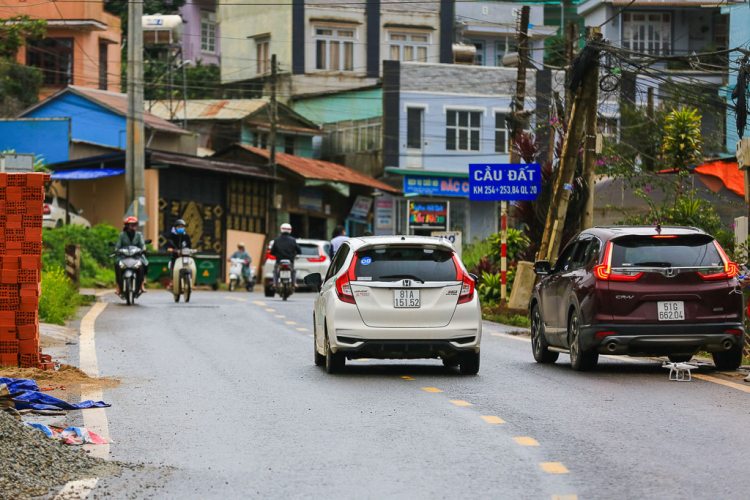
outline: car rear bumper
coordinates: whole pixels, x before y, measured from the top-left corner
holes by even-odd
[[[699,351],[718,352],[740,348],[745,328],[739,323],[707,323],[705,324],[658,324],[620,325],[599,324],[581,328],[581,342],[584,349],[594,349],[603,354],[623,354],[641,356],[657,356],[673,354],[694,354]],[[597,333],[608,332],[606,336],[597,338]],[[729,331],[743,332],[737,336]]]
[[[338,346],[336,352],[341,353],[351,359],[363,358],[386,359],[397,359],[452,358],[465,353],[474,353],[479,351],[479,340],[475,331],[473,336],[469,335],[459,340],[464,341],[470,338],[474,339],[464,344],[455,341],[445,340],[367,340],[348,345],[342,342],[341,336],[338,339]]]

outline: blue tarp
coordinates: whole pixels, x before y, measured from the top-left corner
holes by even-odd
[[[14,398],[16,409],[55,410],[79,410],[91,408],[102,408],[112,406],[103,402],[86,401],[76,404],[72,404],[44,393],[38,391],[38,387],[34,380],[22,379],[0,378],[0,383],[5,383],[11,393],[22,389],[24,392]]]
[[[66,170],[54,172],[50,177],[54,180],[89,180],[112,176],[124,175],[125,171],[124,169],[80,169],[76,170]]]

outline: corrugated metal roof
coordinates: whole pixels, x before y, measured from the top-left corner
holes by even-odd
[[[237,120],[242,119],[260,109],[268,103],[267,99],[216,99],[212,100],[187,100],[187,120]],[[151,113],[166,120],[180,120],[184,118],[184,101],[175,101],[161,100],[147,102],[144,109],[150,109]],[[170,103],[174,111],[170,112]]]
[[[299,127],[288,125],[278,124],[276,128],[283,131],[294,132],[298,132],[304,134],[326,135],[325,131],[318,129],[309,128],[303,127]],[[270,130],[270,125],[269,123],[250,121],[245,122],[249,125],[251,125],[263,130]]]
[[[247,176],[266,179],[275,179],[264,168],[259,166],[208,157],[201,157],[176,153],[160,151],[153,151],[149,150],[148,155],[151,165],[158,163],[163,163],[202,170],[209,170],[226,174]]]
[[[397,194],[399,190],[371,177],[339,164],[277,152],[275,158],[277,164],[292,171],[305,178],[341,182],[366,186]],[[238,144],[236,145],[264,158],[269,158],[271,151],[251,146]]]
[[[126,116],[127,112],[127,96],[126,94],[70,85],[67,89],[85,97],[98,102],[120,115]],[[178,126],[148,112],[144,110],[143,116],[144,124],[153,129],[167,132],[183,134],[190,134],[190,132],[185,130]]]

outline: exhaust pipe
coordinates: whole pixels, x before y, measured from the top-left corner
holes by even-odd
[[[615,352],[617,349],[618,345],[615,341],[608,343],[606,347],[608,351],[613,352]]]
[[[729,350],[733,347],[733,343],[731,340],[727,339],[722,344],[725,350]]]

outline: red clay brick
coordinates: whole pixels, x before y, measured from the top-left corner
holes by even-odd
[[[18,354],[0,354],[0,366],[11,367],[19,367],[19,358]]]
[[[31,340],[39,338],[39,328],[35,325],[25,325],[17,327],[17,336],[18,340]]]

